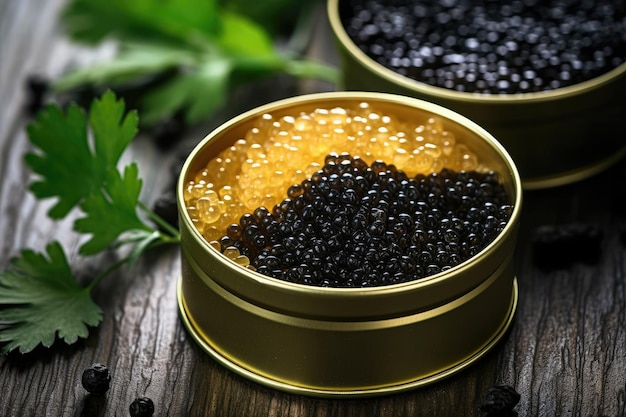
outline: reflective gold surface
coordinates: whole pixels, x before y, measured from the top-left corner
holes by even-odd
[[[342,0],[327,0],[327,10],[332,29],[336,37],[343,75],[342,89],[386,92],[410,96],[433,102],[453,110],[469,118],[488,130],[502,143],[515,161],[525,189],[546,188],[574,182],[596,174],[621,159],[626,153],[622,132],[626,129],[626,105],[623,97],[626,93],[626,63],[603,75],[576,85],[543,92],[518,94],[482,95],[456,91],[425,84],[400,75],[372,60],[355,45],[345,31],[339,17]]]
[[[462,369],[483,355],[504,335],[512,320],[517,300],[517,290],[513,258],[522,199],[521,182],[513,161],[500,144],[486,131],[458,114],[433,104],[407,97],[375,93],[338,92],[316,94],[283,100],[242,114],[212,132],[194,149],[184,165],[178,187],[179,220],[182,246],[182,274],[179,287],[179,304],[182,318],[193,337],[211,356],[230,369],[255,381],[283,390],[318,396],[344,396],[375,395],[408,389],[436,381]],[[332,106],[352,107],[365,100],[385,112],[402,118],[418,120],[433,114],[443,117],[445,128],[466,141],[488,167],[499,172],[504,185],[515,206],[511,219],[498,238],[473,258],[444,273],[402,284],[365,288],[321,288],[289,283],[264,276],[235,265],[210,246],[195,229],[184,207],[182,190],[189,177],[209,159],[242,136],[259,115],[269,112],[277,116]]]

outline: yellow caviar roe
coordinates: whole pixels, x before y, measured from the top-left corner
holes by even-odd
[[[475,170],[478,166],[477,156],[451,132],[444,130],[442,120],[434,115],[422,123],[400,120],[395,116],[377,111],[367,103],[361,103],[355,108],[319,108],[311,112],[277,118],[270,114],[263,114],[246,134],[212,160],[188,182],[184,191],[184,198],[189,215],[199,231],[209,243],[218,240],[230,224],[238,223],[241,216],[261,206],[271,209],[285,198],[287,189],[309,177],[322,167],[325,158],[330,152],[341,153],[346,152],[359,157],[369,164],[378,159],[394,165],[411,177],[440,171],[444,167],[454,170]],[[246,267],[247,259],[239,258],[237,262]],[[236,259],[241,255],[233,253],[231,259]]]

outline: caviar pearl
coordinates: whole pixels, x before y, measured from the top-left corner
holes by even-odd
[[[396,284],[421,278],[447,270],[474,256],[494,239],[510,218],[511,208],[509,198],[494,172],[458,172],[447,169],[434,173],[407,178],[403,172],[378,160],[370,166],[347,155],[331,154],[325,159],[326,163],[315,175],[317,184],[332,182],[340,192],[346,191],[341,181],[335,183],[331,180],[340,165],[346,173],[369,178],[364,185],[366,193],[356,204],[327,203],[317,216],[310,215],[314,210],[311,203],[299,208],[284,201],[276,205],[293,214],[281,220],[282,230],[290,233],[273,232],[275,244],[261,247],[254,242],[241,241],[251,255],[249,264],[259,272],[275,278],[308,285],[342,287],[364,287]],[[249,222],[249,216],[243,216],[239,226],[243,229],[242,236],[259,233],[257,224]],[[313,201],[325,200],[328,191],[317,187],[312,187]],[[401,205],[392,203],[411,189],[416,198]],[[277,221],[276,213],[286,214],[277,208],[271,213],[259,207],[254,214],[262,211],[264,218],[270,217]],[[237,259],[240,255],[236,249],[229,247],[222,251],[229,259]],[[377,198],[370,198],[369,191],[381,190]],[[453,187],[456,191],[450,195],[439,192]],[[466,200],[455,198],[455,193],[469,196]],[[489,192],[471,192],[488,187]],[[440,198],[429,198],[437,193]]]
[[[348,34],[359,48],[377,62],[400,74],[431,85],[461,91],[494,94],[534,92],[557,89],[591,79],[609,71],[626,61],[626,4],[623,0],[582,0],[565,2],[554,0],[535,2],[516,0],[509,2],[474,0],[395,0],[391,1],[369,0],[345,0],[340,4],[340,16]]]
[[[383,160],[393,164],[409,175],[426,174],[445,166],[457,170],[471,170],[479,166],[477,156],[451,132],[445,129],[441,120],[435,117],[427,117],[420,121],[413,121],[409,124],[395,116],[386,114],[367,103],[361,103],[353,108],[319,108],[309,112],[279,117],[268,114],[262,115],[244,136],[207,163],[188,182],[183,193],[188,213],[199,231],[207,241],[217,240],[229,225],[237,222],[242,215],[261,206],[273,207],[284,199],[284,190],[295,204],[303,204],[299,197],[311,200],[311,186],[329,188],[323,198],[352,204],[355,196],[349,186],[344,194],[337,192],[341,183],[358,179],[343,176],[340,164],[336,168],[335,175],[323,184],[317,184],[313,175],[323,166],[325,157],[329,152],[359,154],[363,164]],[[313,182],[302,181],[308,178]]]

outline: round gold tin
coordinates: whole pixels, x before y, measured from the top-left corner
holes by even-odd
[[[521,183],[516,167],[507,152],[488,132],[469,120],[447,109],[418,99],[380,93],[336,92],[307,95],[279,101],[247,112],[223,124],[200,142],[185,161],[178,185],[179,222],[181,234],[182,272],[178,290],[178,301],[182,320],[195,341],[218,362],[235,372],[259,383],[281,390],[315,396],[372,396],[405,390],[431,383],[465,368],[490,350],[505,333],[512,321],[517,301],[517,288],[513,259],[522,198]],[[355,107],[364,100],[384,113],[419,122],[434,114],[443,119],[444,127],[465,141],[490,168],[499,172],[501,180],[514,205],[510,221],[497,238],[473,258],[447,271],[416,281],[387,286],[364,288],[321,288],[281,281],[236,265],[208,244],[194,227],[184,205],[182,190],[189,179],[208,161],[245,134],[261,114],[270,113],[276,117],[312,111],[317,108]]]
[[[603,75],[575,85],[543,92],[512,94],[477,94],[452,90],[426,84],[401,75],[376,62],[359,49],[346,32],[341,20],[341,11],[350,2],[343,0],[327,0],[327,11],[331,26],[337,42],[342,71],[341,88],[348,90],[378,91],[405,95],[430,101],[456,111],[474,121],[492,133],[505,147],[517,165],[525,189],[549,188],[578,181],[602,171],[626,155],[626,145],[622,133],[626,128],[626,63]]]

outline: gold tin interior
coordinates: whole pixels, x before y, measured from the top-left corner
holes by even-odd
[[[507,152],[487,131],[456,113],[437,105],[413,98],[380,93],[335,92],[314,94],[282,100],[250,111],[231,120],[212,132],[197,145],[184,164],[178,185],[179,222],[181,231],[182,273],[178,290],[178,301],[182,320],[197,343],[218,362],[235,372],[259,383],[281,390],[315,396],[372,396],[405,390],[431,383],[461,370],[485,354],[505,333],[512,321],[517,303],[517,288],[513,260],[522,199],[521,182],[516,167]],[[498,171],[515,206],[510,221],[498,237],[475,257],[445,272],[408,283],[370,288],[321,288],[280,281],[235,265],[207,243],[194,227],[186,211],[182,195],[183,187],[202,165],[245,134],[260,115],[270,111],[275,117],[337,106],[353,107],[365,100],[380,111],[423,121],[428,115],[435,114],[443,118],[445,128],[461,138],[493,169]]]
[[[626,128],[626,106],[624,98],[626,91],[626,63],[601,76],[575,85],[544,92],[512,94],[475,94],[432,86],[401,75],[375,62],[357,47],[346,32],[340,18],[340,8],[348,2],[340,0],[327,0],[327,11],[331,26],[336,39],[342,70],[342,89],[353,90],[380,91],[410,96],[433,102],[458,112],[482,126],[495,136],[505,147],[517,165],[525,189],[549,188],[578,181],[602,171],[626,155],[626,144],[622,133]]]

